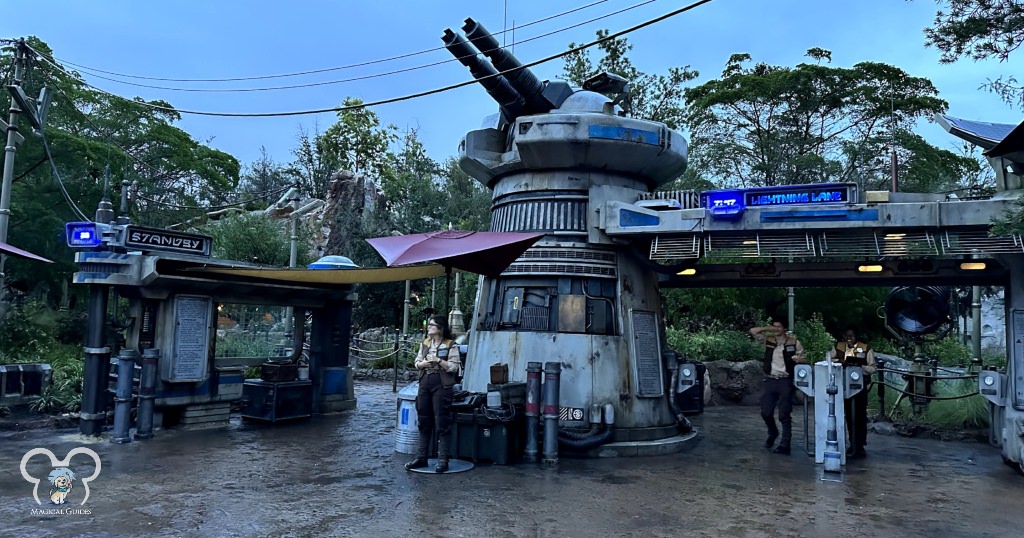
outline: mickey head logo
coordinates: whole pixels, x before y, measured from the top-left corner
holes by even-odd
[[[72,457],[78,454],[85,454],[91,457],[95,464],[95,469],[92,475],[81,479],[82,486],[85,492],[81,505],[86,503],[90,495],[89,482],[98,477],[101,471],[101,462],[97,453],[91,449],[84,447],[78,447],[71,450],[63,460],[58,460],[53,452],[45,448],[35,448],[29,451],[23,456],[20,466],[21,473],[24,479],[33,484],[33,495],[38,505],[42,505],[38,495],[38,489],[41,479],[33,477],[27,471],[27,464],[32,457],[41,454],[48,455],[54,472],[51,472],[48,481],[52,485],[69,489],[76,476],[69,470]],[[61,470],[66,472],[54,473]],[[57,484],[54,480],[62,482]]]

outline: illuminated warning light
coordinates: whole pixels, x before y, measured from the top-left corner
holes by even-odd
[[[985,262],[965,262],[960,264],[960,269],[965,271],[976,270],[985,270],[987,266]]]
[[[882,265],[861,265],[857,267],[857,271],[861,273],[871,273],[880,272],[884,269]]]
[[[74,222],[66,224],[66,239],[68,247],[77,248],[89,248],[99,246],[102,241],[101,233],[96,223],[90,222]]]
[[[682,276],[691,276],[696,274],[697,273],[696,269],[692,268],[688,268],[681,271],[677,273],[677,275]]]

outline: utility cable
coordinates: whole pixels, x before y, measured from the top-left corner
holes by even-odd
[[[130,82],[116,79],[97,74],[86,68],[80,70],[96,78],[130,86],[170,91],[205,93],[231,93],[285,90],[334,85],[345,83],[372,79],[420,70],[462,60],[466,57],[476,56],[476,52],[463,57],[451,57],[447,59],[412,67],[337,80],[300,84],[267,87],[249,88],[186,88],[154,85]],[[513,46],[537,40],[604,19],[652,3],[658,0],[647,0],[647,1],[598,17],[513,43]]]
[[[185,114],[221,117],[284,117],[356,110],[409,100],[449,91],[478,83],[483,80],[494,78],[522,69],[527,69],[580,51],[620,37],[665,20],[711,2],[713,0],[699,0],[681,8],[579,46],[524,64],[518,68],[501,71],[494,74],[442,87],[401,96],[353,105],[308,110],[275,112],[245,113],[215,112],[178,109],[140,101],[129,100],[125,98],[83,82],[85,86],[107,95],[154,109]],[[69,76],[75,77],[62,67],[44,57],[44,60]]]
[[[241,206],[258,201],[262,200],[263,196],[281,193],[292,187],[290,185],[275,191],[269,191],[262,196],[257,197],[237,202],[225,204],[216,204],[204,207],[202,206],[192,206],[175,204],[161,201],[140,195],[135,195],[140,199],[160,205],[177,209],[199,210],[206,211],[213,211],[237,206]]]
[[[172,82],[232,82],[293,77],[349,69],[397,60],[445,49],[444,45],[410,53],[406,53],[380,59],[333,67],[290,73],[271,75],[205,79],[199,78],[169,78],[134,75],[108,71],[56,58],[61,64],[70,65],[86,71],[92,71],[109,75],[142,80],[148,80]],[[523,24],[512,29],[506,29],[493,35],[501,35],[577,12],[606,2],[609,0],[599,0],[591,3]]]
[[[83,221],[92,221],[92,219],[88,218],[79,208],[72,199],[63,182],[51,153],[45,133],[41,132],[41,137],[44,148],[53,173],[57,182],[59,189],[75,215]]]

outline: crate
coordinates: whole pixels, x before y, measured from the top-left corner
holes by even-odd
[[[272,422],[310,417],[312,413],[312,405],[313,387],[310,381],[269,382],[258,379],[250,379],[245,381],[243,389],[245,403],[242,410],[242,418]]]
[[[490,461],[500,465],[505,465],[513,462],[519,458],[523,449],[523,432],[524,424],[519,417],[508,423],[490,420],[477,411],[471,413],[456,413],[451,432],[451,444],[452,456],[458,459],[465,459],[473,462]]]

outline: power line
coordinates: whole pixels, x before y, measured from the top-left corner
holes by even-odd
[[[157,105],[143,101],[130,100],[84,82],[85,86],[107,95],[154,109],[183,114],[222,117],[283,117],[355,110],[414,99],[448,91],[475,84],[482,80],[498,77],[520,69],[533,67],[617,38],[691,10],[708,3],[713,0],[700,0],[660,16],[590,42],[522,65],[522,67],[498,72],[494,74],[430,90],[360,104],[309,110],[276,112],[246,113],[216,112],[179,109]],[[69,76],[76,78],[62,67],[43,57],[51,65]]]
[[[165,202],[146,197],[138,194],[137,198],[160,205],[177,209],[183,209],[202,210],[206,211],[223,209],[236,206],[242,206],[254,202],[262,200],[264,196],[282,193],[292,187],[290,185],[279,189],[271,191],[267,191],[254,198],[233,203],[212,205],[207,207],[182,205]]]
[[[103,70],[56,58],[60,63],[73,66],[82,69],[125,78],[173,82],[230,82],[293,77],[349,69],[397,60],[424,54],[444,49],[444,46],[432,48],[364,62],[333,67],[290,73],[270,75],[227,78],[202,79],[198,78],[169,78],[132,75]],[[516,28],[520,29],[531,26],[583,10],[604,3],[610,0],[599,0],[588,4],[527,23]],[[502,35],[514,30],[505,29],[497,34]]]
[[[287,90],[334,85],[378,78],[420,70],[462,60],[463,57],[451,57],[447,59],[420,65],[378,73],[336,80],[278,86],[250,88],[187,88],[155,85],[131,82],[100,75],[88,68],[81,68],[82,71],[96,78],[130,86],[159,90],[200,93],[238,93]],[[652,3],[658,0],[647,0],[638,4],[597,17],[513,43],[512,47],[544,38],[623,13]],[[467,55],[467,57],[475,56],[475,53]]]
[[[91,221],[79,208],[72,199],[63,182],[51,153],[45,133],[41,131],[41,137],[46,154],[51,166],[51,169],[57,181],[59,189],[75,215],[85,221]]]

